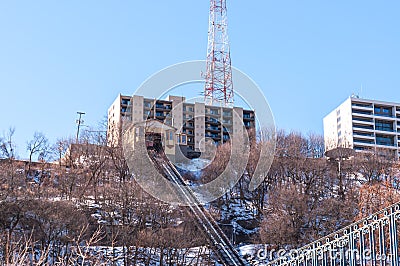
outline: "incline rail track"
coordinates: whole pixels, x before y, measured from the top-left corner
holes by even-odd
[[[224,265],[235,266],[245,266],[250,265],[247,261],[242,258],[213,218],[208,211],[206,211],[194,193],[185,183],[181,175],[169,160],[165,159],[160,156],[154,156],[152,159],[160,171],[164,173],[171,182],[175,183],[186,201],[190,210],[195,217],[199,228],[209,239],[211,247]]]

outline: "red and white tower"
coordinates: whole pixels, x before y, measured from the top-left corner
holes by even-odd
[[[216,104],[226,106],[231,106],[234,102],[234,96],[232,78],[231,60],[230,53],[230,49],[227,28],[228,30],[226,0],[210,0],[210,7],[209,26],[208,35],[208,43],[206,67],[205,82],[205,100],[207,104]]]

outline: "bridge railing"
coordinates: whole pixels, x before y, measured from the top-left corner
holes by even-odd
[[[305,265],[319,266],[332,265],[338,265],[342,266],[347,265],[374,265],[400,265],[399,258],[398,239],[399,235],[400,201],[378,212],[347,226],[340,230],[300,248],[289,251],[283,256],[267,263],[268,266],[275,266],[294,265],[298,266]]]

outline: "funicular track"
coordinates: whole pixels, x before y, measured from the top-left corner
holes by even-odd
[[[208,211],[206,211],[191,189],[186,185],[182,177],[175,167],[168,160],[156,155],[152,159],[158,169],[163,172],[170,181],[176,184],[187,203],[189,209],[195,217],[197,221],[198,228],[206,235],[209,240],[211,247],[224,265],[234,266],[239,265],[237,266],[251,265],[242,258],[213,218]]]

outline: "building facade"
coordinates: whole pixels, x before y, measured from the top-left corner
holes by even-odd
[[[387,150],[399,159],[400,151],[400,103],[387,102],[374,100],[362,99],[356,96],[351,96],[323,119],[324,131],[325,150],[327,151],[337,147],[341,147],[352,148],[357,151],[373,150],[378,148]]]
[[[176,129],[177,141],[182,146],[189,151],[202,151],[205,146],[205,138],[211,139],[217,144],[221,144],[229,140],[231,136],[236,134],[242,135],[246,129],[255,128],[255,113],[251,110],[246,110],[240,107],[235,107],[231,108],[206,105],[200,102],[188,103],[184,97],[169,95],[166,100],[153,99],[135,95],[129,96],[119,95],[108,110],[108,139],[113,142],[118,141],[121,127],[125,120],[134,123],[139,123],[151,119],[157,120]]]

